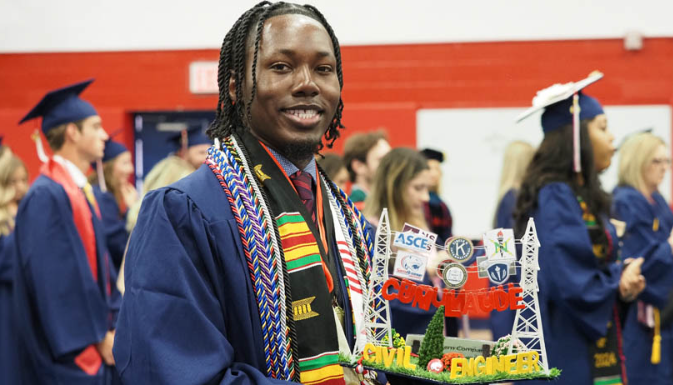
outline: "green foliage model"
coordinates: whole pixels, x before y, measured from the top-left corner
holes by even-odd
[[[419,350],[419,362],[420,368],[425,369],[431,360],[437,358],[441,358],[443,354],[443,349],[444,337],[443,333],[444,325],[444,306],[441,306],[436,312],[429,324]]]

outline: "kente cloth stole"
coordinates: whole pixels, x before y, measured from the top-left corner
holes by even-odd
[[[96,237],[93,225],[93,219],[91,210],[84,192],[76,185],[66,168],[59,163],[50,158],[48,162],[44,163],[40,169],[40,173],[63,187],[69,200],[71,205],[74,223],[81,241],[94,280],[98,281],[98,267]],[[74,358],[74,362],[81,370],[91,376],[97,375],[102,365],[102,358],[98,352],[94,345],[90,345]],[[96,211],[96,215],[100,218],[100,213],[97,206],[90,206]],[[109,287],[109,282],[105,282],[106,287]],[[107,275],[104,279],[108,279]]]
[[[234,134],[224,140],[220,149],[212,147],[206,162],[218,179],[226,195],[237,223],[250,273],[261,322],[267,376],[309,384],[344,384],[343,369],[338,364],[338,345],[336,324],[332,308],[332,296],[328,290],[322,263],[330,251],[323,250],[317,229],[306,221],[309,214],[283,173],[254,138],[240,138]],[[369,277],[369,238],[362,226],[361,217],[334,187],[323,183],[325,214],[326,227],[336,236],[338,251],[332,250],[330,255],[333,259],[337,251],[343,263],[338,263],[339,271],[335,279],[343,279],[353,320],[346,325],[353,325],[357,343],[364,345],[363,297]]]
[[[621,324],[618,305],[614,305],[606,335],[591,345],[589,351],[594,385],[622,385],[627,378],[622,347]],[[578,195],[577,199],[583,212],[583,220],[587,228],[593,247],[594,256],[599,260],[599,266],[604,266],[615,261],[617,257],[613,239],[607,229],[603,229],[598,225],[597,218],[592,214],[584,200]]]

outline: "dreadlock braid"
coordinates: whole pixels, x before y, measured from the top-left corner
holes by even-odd
[[[260,41],[265,21],[272,17],[287,14],[300,14],[311,18],[319,22],[326,30],[331,40],[337,64],[337,75],[340,87],[343,90],[343,78],[340,46],[332,28],[321,13],[313,6],[281,2],[273,3],[262,1],[241,15],[226,35],[222,44],[218,66],[218,82],[219,94],[215,120],[210,125],[206,133],[212,138],[225,138],[237,130],[249,128],[250,108],[256,94],[257,82],[256,72]],[[327,147],[331,148],[334,142],[340,135],[340,130],[345,128],[341,122],[344,105],[343,101],[340,97],[335,114],[325,134]],[[244,101],[243,94],[243,85],[246,74],[246,56],[249,45],[254,47],[250,65],[252,72],[252,88],[249,100]],[[235,84],[235,102],[229,92],[229,85],[233,75]],[[322,142],[317,150],[324,148]],[[250,39],[254,32],[254,40]]]

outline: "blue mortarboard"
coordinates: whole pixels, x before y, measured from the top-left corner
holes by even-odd
[[[88,102],[79,98],[79,94],[85,90],[95,79],[91,79],[86,81],[67,86],[47,93],[42,99],[19,123],[20,124],[35,118],[43,117],[42,124],[42,131],[46,134],[49,130],[62,124],[81,120],[98,114],[92,105]]]
[[[545,133],[558,129],[573,122],[573,112],[572,114],[573,98],[571,97],[546,107],[541,118],[541,125]],[[591,119],[600,114],[605,114],[601,105],[595,98],[579,92],[579,105],[580,111],[579,116],[579,120]]]
[[[125,152],[129,151],[124,145],[118,142],[112,140],[108,140],[105,144],[104,154],[102,160],[103,163],[113,159],[119,155]]]
[[[212,140],[205,134],[204,125],[200,124],[192,124],[185,130],[181,132],[175,134],[170,137],[169,141],[173,142],[179,148],[186,148],[197,145],[208,144],[212,144]]]
[[[603,74],[598,71],[594,71],[586,78],[577,82],[572,82],[564,84],[555,84],[538,92],[533,101],[533,106],[528,109],[518,116],[516,120],[518,122],[530,116],[539,110],[544,109],[541,119],[541,123],[544,133],[551,132],[569,124],[573,124],[573,131],[574,154],[573,167],[576,173],[581,170],[579,145],[579,121],[592,118],[604,113],[602,106],[596,99],[582,93],[581,90],[602,78]]]

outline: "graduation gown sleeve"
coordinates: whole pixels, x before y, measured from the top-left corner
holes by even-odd
[[[47,178],[42,178],[22,202],[18,215],[15,234],[16,248],[20,280],[16,283],[26,288],[19,291],[26,294],[29,298],[21,298],[21,306],[32,306],[31,313],[40,325],[52,355],[57,358],[76,352],[102,340],[109,327],[108,304],[92,274],[81,240],[73,221],[70,203],[62,187],[54,182],[47,182]],[[33,331],[26,331],[29,335]]]
[[[138,221],[130,240],[125,263],[126,290],[118,322],[114,351],[117,367],[125,384],[255,384],[280,382],[265,377],[261,370],[262,351],[259,345],[261,331],[254,296],[248,288],[249,276],[241,258],[241,251],[234,220],[225,198],[202,212],[187,193],[170,188],[154,190],[144,199]],[[202,168],[183,183],[195,185],[207,178],[212,178],[211,191],[199,183],[198,188],[212,195],[205,201],[226,197],[210,171]],[[224,214],[205,219],[213,210],[223,210]]]
[[[594,341],[605,335],[617,296],[619,282],[621,275],[621,266],[616,263],[600,264],[593,252],[592,243],[582,216],[582,211],[574,193],[567,185],[560,183],[552,183],[542,188],[538,196],[538,209],[535,220],[541,246],[539,259],[541,294],[547,297],[550,302],[555,304],[559,309],[589,341]]]
[[[664,307],[673,284],[670,273],[673,269],[673,252],[667,240],[672,227],[664,220],[671,216],[667,213],[658,213],[657,217],[662,217],[661,223],[657,225],[657,232],[652,228],[655,218],[654,211],[661,210],[670,210],[662,198],[652,206],[641,193],[630,187],[616,189],[613,202],[613,212],[617,219],[625,222],[627,227],[623,238],[622,253],[622,258],[637,257],[643,257],[644,261],[641,270],[647,284],[645,289],[638,298],[658,307]]]

